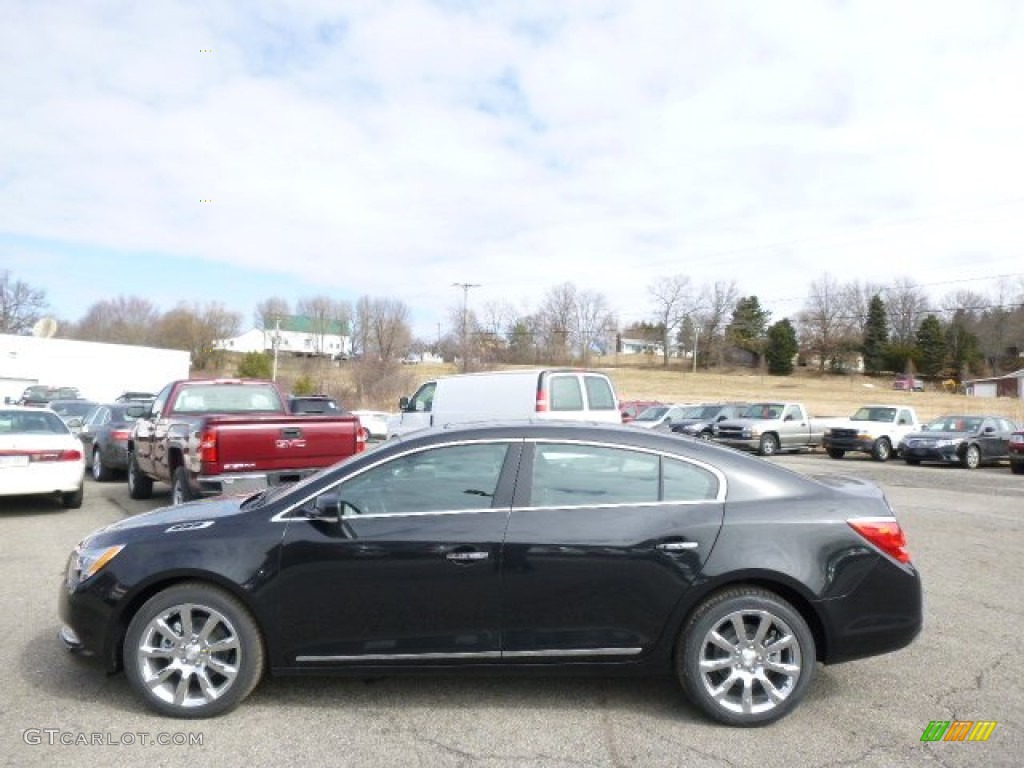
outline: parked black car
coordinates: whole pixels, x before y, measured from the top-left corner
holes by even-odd
[[[992,464],[1009,460],[1009,437],[1016,429],[1016,425],[1008,419],[991,415],[950,415],[934,420],[923,427],[921,431],[908,434],[899,442],[899,454],[909,465],[917,465],[923,462],[955,463],[972,470],[983,464]]]
[[[845,478],[814,480],[718,445],[622,426],[545,422],[425,430],[386,442],[299,482],[246,497],[225,497],[158,510],[119,521],[86,537],[71,554],[60,595],[61,637],[72,648],[94,652],[111,671],[123,666],[135,691],[151,708],[172,716],[205,717],[229,710],[247,696],[266,669],[275,674],[341,673],[364,676],[427,668],[452,672],[464,666],[518,671],[674,674],[695,704],[719,722],[752,726],[776,720],[795,708],[810,684],[816,662],[835,663],[893,651],[913,641],[922,626],[922,590],[899,525],[881,491],[871,483]]]
[[[82,442],[87,467],[96,481],[103,482],[112,479],[116,473],[128,471],[128,456],[127,445],[131,434],[132,426],[137,416],[139,400],[95,405],[87,416],[78,436]],[[135,416],[129,413],[130,409],[134,411]]]
[[[706,440],[712,440],[714,424],[729,419],[739,418],[748,406],[748,403],[720,403],[716,404],[702,404],[693,406],[686,411],[681,418],[672,421],[670,428],[672,432],[683,434]]]

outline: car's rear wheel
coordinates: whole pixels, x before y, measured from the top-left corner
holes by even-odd
[[[765,434],[760,439],[758,453],[763,456],[768,456],[776,454],[778,452],[779,446],[778,438],[773,434]]]
[[[254,688],[263,674],[264,651],[259,630],[250,613],[240,601],[222,590],[201,583],[184,583],[164,590],[148,600],[132,619],[125,637],[124,658],[126,675],[134,689],[149,706],[162,714],[185,718],[201,718],[221,714],[237,706]]]
[[[197,495],[193,490],[189,482],[189,476],[185,466],[178,466],[174,472],[172,482],[172,505],[179,505],[196,499]]]
[[[805,620],[790,604],[775,594],[760,588],[743,586],[729,589],[712,596],[699,606],[689,619],[677,643],[675,663],[677,674],[685,691],[692,701],[712,718],[729,725],[756,726],[772,722],[788,714],[805,694],[813,675],[816,656],[814,638]]]
[[[69,509],[78,509],[82,506],[84,498],[84,488],[80,487],[76,491],[64,493],[61,494],[61,503],[64,508]]]
[[[110,480],[112,476],[112,471],[103,464],[101,451],[98,447],[93,450],[92,456],[91,473],[94,480],[98,482],[104,482]]]
[[[892,454],[892,446],[888,438],[882,437],[874,442],[872,452],[872,458],[877,461],[884,462],[888,460]]]
[[[1019,463],[1011,463],[1010,466],[1011,472],[1014,474],[1024,474],[1024,463],[1017,462]]]
[[[968,445],[966,448],[962,457],[962,465],[968,469],[974,469],[978,468],[981,462],[981,455],[979,447],[976,445]]]
[[[831,448],[827,451],[830,457],[834,459],[840,459],[844,458],[845,454],[845,450],[841,449]]]
[[[127,483],[130,498],[135,499],[148,499],[152,496],[153,480],[143,473],[138,466],[134,453],[130,455]]]

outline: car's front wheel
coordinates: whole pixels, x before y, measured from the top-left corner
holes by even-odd
[[[872,458],[877,461],[881,462],[885,462],[892,456],[892,446],[890,441],[887,438],[883,437],[875,441],[872,450]]]
[[[968,469],[975,469],[979,467],[981,462],[981,455],[979,447],[976,445],[969,445],[965,450],[962,459],[963,466]]]
[[[772,592],[756,587],[743,586],[729,589],[711,596],[696,609],[687,622],[677,644],[675,663],[677,674],[685,691],[692,701],[711,717],[728,725],[757,726],[772,722],[788,714],[805,694],[813,674],[816,657],[814,638],[805,620],[790,604]]]
[[[845,454],[845,449],[829,448],[827,452],[830,457],[837,460],[844,458]]]
[[[133,617],[125,637],[124,658],[126,675],[138,695],[153,709],[163,714],[183,718],[200,718],[219,715],[237,706],[254,688],[263,674],[264,651],[258,627],[246,607],[233,596],[222,590],[202,583],[184,583],[166,589],[148,600]]]
[[[770,456],[776,454],[780,448],[778,438],[773,434],[765,434],[760,438],[758,452],[762,456]]]

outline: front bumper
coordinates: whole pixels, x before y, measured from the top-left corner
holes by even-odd
[[[825,436],[823,440],[823,447],[827,450],[832,449],[841,450],[849,452],[860,452],[871,453],[874,448],[874,439],[845,438],[839,437]]]
[[[948,463],[961,463],[961,446],[925,447],[918,446],[912,447],[902,443],[899,448],[899,455],[906,460]]]
[[[758,450],[760,446],[760,436],[749,438],[739,438],[729,437],[727,438],[715,436],[714,441],[720,444],[737,449],[746,450]]]

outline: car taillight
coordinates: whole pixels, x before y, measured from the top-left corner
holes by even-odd
[[[116,440],[128,440],[131,434],[131,430],[125,429],[119,429],[117,430],[112,430],[110,434],[111,439]]]
[[[80,450],[70,449],[72,450],[54,450],[50,451],[44,450],[29,452],[29,462],[48,462],[71,461],[79,461],[83,458]]]
[[[859,534],[891,557],[902,563],[908,563],[911,559],[907,546],[904,533],[898,522],[892,518],[861,518],[846,521]]]
[[[356,439],[355,452],[358,453],[362,452],[366,449],[367,441],[367,436],[368,430],[359,425],[356,430]]]
[[[216,463],[218,459],[217,431],[213,430],[206,430],[201,435],[199,444],[198,457],[200,462],[209,463]]]

